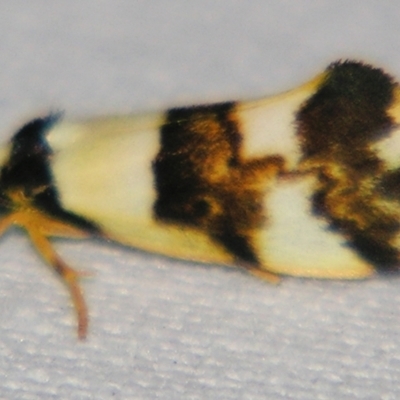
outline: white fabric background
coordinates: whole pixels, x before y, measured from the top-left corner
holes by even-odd
[[[27,238],[18,231],[7,232],[0,244],[0,399],[186,399],[398,399],[400,395],[400,279],[380,277],[360,282],[317,281],[288,278],[275,288],[238,270],[177,261],[95,241],[57,241],[57,248],[72,265],[92,271],[95,275],[83,283],[90,309],[91,323],[88,341],[81,343],[76,340],[74,318],[67,293],[32,250]],[[65,110],[67,117],[158,108],[173,105],[271,94],[289,89],[309,79],[338,57],[363,59],[383,67],[400,78],[400,7],[398,1],[275,1],[269,0],[229,1],[93,0],[79,1],[16,0],[0,2],[0,136],[6,140],[23,121],[51,110]]]

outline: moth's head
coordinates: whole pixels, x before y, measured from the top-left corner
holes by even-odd
[[[51,150],[46,139],[46,134],[50,129],[58,120],[60,116],[52,114],[46,117],[34,119],[25,124],[14,134],[9,143],[0,147],[0,213],[6,213],[26,203],[29,199],[32,203],[36,197],[46,191],[52,184],[52,179],[50,167]]]

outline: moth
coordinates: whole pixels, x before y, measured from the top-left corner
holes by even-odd
[[[158,113],[104,117],[70,122],[54,114],[31,120],[17,131],[8,143],[0,148],[0,234],[13,225],[24,229],[39,254],[59,275],[69,290],[77,316],[79,338],[85,338],[88,327],[88,312],[79,282],[80,275],[56,254],[50,239],[57,236],[77,238],[98,237],[169,256],[208,263],[237,265],[270,282],[276,282],[280,275],[338,279],[362,279],[378,271],[389,272],[398,270],[400,241],[400,85],[384,71],[363,63],[349,60],[334,62],[321,74],[301,87],[274,97],[173,108]]]

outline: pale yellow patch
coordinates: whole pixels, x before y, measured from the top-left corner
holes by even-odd
[[[301,152],[296,133],[295,120],[296,114],[304,102],[313,95],[325,77],[325,74],[321,74],[311,81],[304,85],[294,90],[279,95],[261,99],[239,103],[237,107],[238,116],[238,120],[240,124],[240,129],[243,134],[242,149],[242,154],[245,159],[249,158],[264,157],[270,155],[279,155],[285,158],[288,168],[293,169],[296,167],[301,156]]]
[[[339,234],[330,230],[327,222],[311,214],[310,198],[315,181],[311,178],[305,177],[297,180],[279,181],[266,198],[265,206],[268,211],[268,220],[264,228],[257,233],[255,239],[255,245],[262,262],[269,271],[280,274],[307,277],[338,279],[357,279],[367,277],[375,271],[370,265],[356,255],[353,249],[346,246],[345,238]]]

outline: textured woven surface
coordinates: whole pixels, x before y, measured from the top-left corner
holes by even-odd
[[[99,242],[57,242],[58,249],[71,264],[95,272],[93,277],[83,282],[91,312],[91,326],[87,342],[78,343],[75,336],[75,322],[65,290],[33,252],[26,238],[16,231],[7,234],[0,243],[0,399],[177,399],[396,399],[400,397],[400,278],[375,278],[362,282],[326,282],[288,278],[275,288],[234,269],[202,266],[158,257]],[[52,110],[64,110],[71,116],[130,111],[200,101],[256,96],[288,89],[307,80],[337,58],[355,57],[385,67],[400,79],[400,6],[395,1],[331,2],[247,1],[213,2],[110,0],[80,2],[76,1],[16,0],[0,4],[0,89],[0,136],[5,139],[26,118]]]

